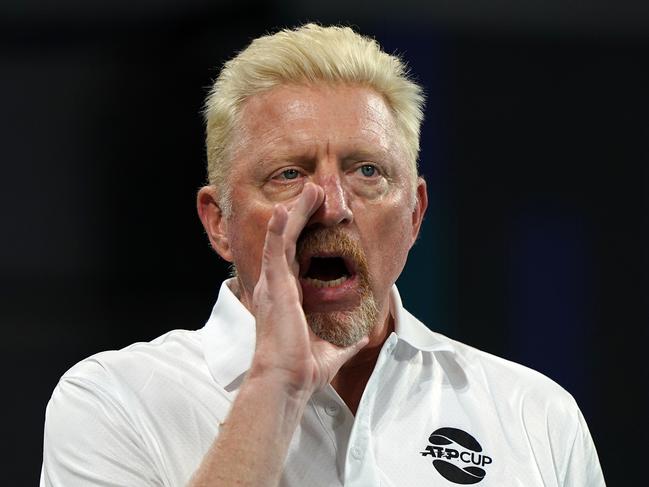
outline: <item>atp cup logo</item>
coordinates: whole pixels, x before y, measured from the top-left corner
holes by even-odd
[[[425,457],[431,455],[433,465],[439,474],[447,480],[454,483],[466,485],[479,483],[486,475],[485,467],[493,462],[492,458],[482,453],[482,447],[475,438],[462,430],[449,427],[436,429],[429,437],[429,445],[420,454]]]

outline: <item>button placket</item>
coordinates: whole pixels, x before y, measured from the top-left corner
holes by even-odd
[[[358,446],[353,446],[351,449],[351,455],[353,459],[358,460],[362,460],[362,459],[364,455],[362,448]]]
[[[383,349],[378,358],[374,371],[371,376],[359,405],[350,437],[350,446],[347,453],[347,462],[345,470],[345,485],[357,487],[370,485],[375,486],[380,485],[379,471],[376,464],[372,447],[371,417],[374,411],[376,397],[382,381],[384,365],[392,360],[392,355],[398,341],[397,335],[392,334],[386,342]]]

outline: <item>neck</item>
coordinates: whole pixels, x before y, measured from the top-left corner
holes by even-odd
[[[354,415],[356,414],[363,392],[372,373],[383,344],[394,328],[393,319],[388,311],[386,318],[382,321],[382,325],[375,327],[370,334],[370,342],[356,355],[345,364],[338,372],[331,383],[332,386],[347,405]]]
[[[370,333],[368,344],[345,364],[340,369],[331,382],[332,386],[350,409],[355,415],[364,390],[374,368],[379,354],[386,339],[394,329],[394,322],[389,310],[390,306],[386,305],[381,318],[377,322],[382,324],[375,326]],[[230,287],[233,292],[246,308],[253,310],[238,278],[236,278]]]

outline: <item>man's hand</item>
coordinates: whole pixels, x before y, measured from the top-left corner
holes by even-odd
[[[305,393],[309,396],[330,382],[343,364],[367,344],[367,337],[347,348],[340,348],[316,336],[308,326],[302,307],[302,298],[299,280],[299,267],[295,259],[297,239],[310,218],[323,202],[324,196],[323,189],[311,183],[306,183],[301,195],[289,209],[280,204],[276,205],[268,224],[259,280],[253,292],[253,313],[256,319],[257,347],[250,373],[251,376],[261,375],[284,384],[289,391]]]
[[[268,224],[259,280],[253,292],[253,313],[256,319],[257,343],[252,365],[240,389],[226,422],[221,426],[219,435],[190,482],[190,487],[207,486],[230,486],[273,487],[278,485],[290,441],[301,419],[307,402],[313,392],[329,383],[344,363],[368,343],[367,336],[351,347],[340,348],[317,337],[308,326],[302,307],[301,288],[298,279],[299,267],[295,259],[297,239],[310,218],[324,201],[323,189],[308,182],[297,200],[289,209],[282,205],[276,205]]]

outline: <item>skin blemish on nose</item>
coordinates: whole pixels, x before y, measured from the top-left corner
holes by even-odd
[[[328,175],[323,178],[322,185],[323,189],[325,193],[325,197],[324,204],[341,203],[346,204],[345,197],[345,193],[343,189],[343,184],[340,178],[336,176],[332,175]]]

